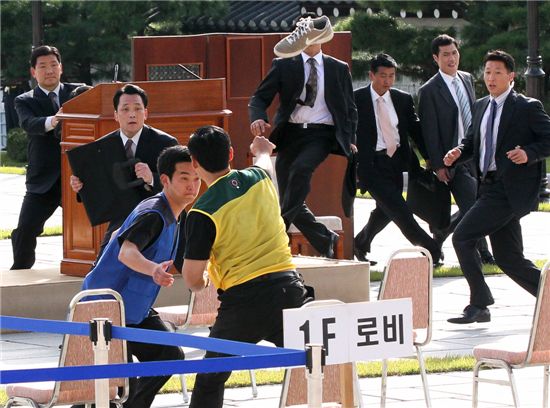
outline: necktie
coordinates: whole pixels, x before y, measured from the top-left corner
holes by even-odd
[[[396,129],[392,126],[389,113],[385,101],[382,96],[377,99],[378,116],[378,120],[383,139],[386,146],[387,156],[392,157],[395,152],[397,148],[397,144],[395,134]]]
[[[298,101],[299,104],[311,107],[315,106],[314,105],[317,94],[317,73],[315,65],[315,58],[310,58],[306,61],[310,66],[310,73],[306,85],[306,94],[304,102]]]
[[[133,142],[131,139],[128,139],[125,144],[125,151],[127,159],[131,159],[135,156],[134,155],[132,148],[134,143]]]
[[[463,92],[459,84],[459,80],[456,76],[452,81],[453,86],[455,90],[459,104],[459,107],[461,115],[464,131],[465,135],[471,123],[471,110],[469,102],[466,96]]]
[[[490,105],[490,110],[489,117],[487,123],[485,135],[485,151],[483,163],[482,176],[485,177],[487,173],[494,156],[494,139],[493,130],[497,107],[496,101],[493,99]]]
[[[49,92],[48,96],[51,102],[55,112],[57,113],[60,107],[58,101],[57,96],[55,92]]]

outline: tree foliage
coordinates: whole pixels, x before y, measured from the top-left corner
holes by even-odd
[[[209,15],[218,16],[224,13],[226,5],[220,1],[196,1],[190,2],[170,1],[42,1],[44,36],[44,43],[56,45],[63,55],[64,79],[74,81],[89,83],[111,77],[113,64],[120,63],[119,80],[130,80],[131,37],[147,35],[174,35],[186,33],[182,23],[186,17],[194,15]],[[32,27],[31,2],[25,0],[1,1],[1,58],[2,82],[10,84],[28,77],[28,61],[32,44]]]

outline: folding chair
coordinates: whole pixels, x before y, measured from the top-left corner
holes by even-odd
[[[356,371],[355,363],[343,363],[345,364],[325,365],[323,372],[323,407],[362,407],[359,383]],[[300,405],[306,406],[308,402],[307,399],[307,385],[304,367],[298,367],[285,369],[283,384],[279,405],[279,408],[283,408]],[[338,300],[320,300],[307,303],[302,308],[343,304]],[[351,383],[352,390],[348,389]]]
[[[217,292],[215,286],[211,284],[200,292],[191,292],[189,305],[183,305],[160,307],[155,308],[162,320],[172,325],[175,330],[183,331],[190,327],[209,327],[213,325],[215,321],[220,303],[217,297]],[[189,396],[186,385],[185,374],[180,374],[180,379],[183,398],[186,404],[189,400]],[[249,370],[253,398],[257,397],[257,388],[255,374],[253,370]]]
[[[433,267],[431,255],[427,250],[421,247],[399,249],[391,255],[385,268],[383,279],[379,293],[378,300],[406,298],[411,298],[413,309],[413,342],[419,363],[424,392],[425,401],[428,408],[431,406],[427,377],[421,347],[426,345],[431,341],[432,319],[432,279]],[[381,407],[385,407],[387,384],[387,360],[382,360]]]
[[[95,380],[84,380],[82,381],[65,381],[12,384],[7,386],[6,391],[9,398],[5,408],[13,406],[28,405],[38,408],[45,408],[60,405],[88,405],[95,402]],[[112,321],[113,325],[125,326],[124,307],[121,296],[115,291],[108,289],[80,291],[70,302],[67,321],[88,323],[92,318],[106,318]],[[59,363],[59,367],[86,365],[94,365],[94,355],[89,338],[85,336],[69,335],[64,335],[62,345]],[[109,400],[120,408],[128,395],[128,378],[114,378],[109,380]],[[109,355],[109,364],[127,363],[126,341],[113,339],[110,344]],[[114,299],[107,299],[88,301],[81,301],[83,298],[97,295],[110,295]],[[123,390],[122,395],[117,395],[119,387]]]
[[[531,330],[529,336],[511,336],[498,343],[492,343],[475,346],[472,352],[477,361],[473,373],[473,393],[472,404],[474,408],[478,406],[478,390],[480,382],[511,386],[514,407],[519,407],[519,400],[513,370],[533,366],[543,366],[543,407],[548,407],[548,391],[550,356],[550,280],[547,275],[550,269],[550,260],[542,269]],[[501,368],[507,371],[508,381],[480,377],[479,372],[482,367]]]

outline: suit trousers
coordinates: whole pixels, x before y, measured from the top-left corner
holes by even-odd
[[[452,179],[448,184],[459,210],[451,216],[451,220],[450,224],[446,229],[440,230],[433,230],[434,234],[438,236],[441,244],[451,234],[467,212],[475,203],[478,187],[477,181],[470,171],[469,164],[460,164],[451,170],[452,174]],[[488,246],[485,237],[481,237],[477,245],[477,249],[482,252],[488,251]]]
[[[289,130],[285,129],[284,144],[278,151],[275,165],[280,199],[281,211],[287,230],[292,223],[298,228],[317,251],[324,254],[328,251],[331,241],[332,232],[321,223],[316,221],[314,214],[310,211],[305,202],[311,188],[311,179],[314,171],[328,156],[336,142],[334,131],[325,129],[295,129]]]
[[[279,279],[262,281],[257,279],[232,287],[225,291],[218,290],[220,303],[216,320],[208,337],[252,343],[256,343],[265,339],[279,347],[283,346],[283,309],[300,307],[307,302],[312,300],[308,295],[302,281],[296,277],[283,277]],[[217,373],[197,373],[195,385],[190,402],[190,408],[219,408],[223,407],[224,385],[232,372],[221,372]],[[205,358],[222,357],[227,355],[208,351]]]
[[[494,299],[482,273],[481,259],[476,248],[476,241],[489,234],[495,260],[500,269],[528,292],[536,297],[540,276],[540,270],[530,261],[523,256],[523,244],[520,220],[514,213],[507,198],[502,181],[497,180],[490,183],[481,183],[479,193],[479,197],[473,206],[463,217],[454,232],[453,243],[461,268],[470,288],[470,304],[480,307],[485,307],[494,303]]]
[[[13,230],[11,238],[12,243],[14,263],[10,269],[29,269],[35,264],[35,251],[37,243],[37,237],[42,233],[46,221],[52,216],[55,211],[61,204],[61,183],[59,178],[48,191],[44,193],[34,193],[27,191],[23,199],[17,228]]]
[[[367,223],[356,236],[354,242],[359,249],[369,253],[371,249],[371,243],[375,236],[386,227],[389,222],[393,221],[398,227],[406,238],[413,244],[425,247],[432,255],[434,262],[439,260],[440,252],[437,244],[417,222],[402,195],[403,189],[403,176],[402,171],[403,165],[399,149],[391,158],[386,155],[375,155],[372,168],[368,176],[367,189],[376,202],[376,208],[372,211]]]

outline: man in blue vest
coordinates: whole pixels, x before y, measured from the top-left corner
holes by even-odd
[[[185,221],[186,214],[184,210],[197,196],[200,185],[200,180],[191,163],[191,158],[187,147],[179,145],[166,148],[159,157],[157,166],[163,188],[162,192],[141,202],[130,214],[119,229],[113,233],[113,237],[93,269],[85,278],[82,289],[110,288],[120,293],[124,301],[127,327],[164,331],[170,331],[152,308],[161,286],[171,286],[174,280],[168,269],[173,263],[178,245],[179,224]],[[130,396],[123,406],[133,408],[150,407],[156,394],[171,376],[143,377],[130,379]],[[128,342],[129,355],[135,356],[140,362],[183,359],[184,355],[179,347],[135,342]]]

